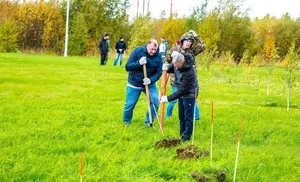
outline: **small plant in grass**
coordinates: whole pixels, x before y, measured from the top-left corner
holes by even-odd
[[[262,55],[258,54],[256,55],[254,55],[251,60],[251,63],[250,63],[253,67],[254,65],[257,66],[262,66],[264,61],[264,59]]]
[[[243,82],[245,83],[249,83],[251,73],[252,67],[250,65],[244,64],[242,65],[240,66],[242,66],[243,74]]]
[[[226,51],[226,52],[221,54],[218,60],[218,61],[220,65],[220,71],[224,72],[225,71],[231,68],[232,65],[236,65],[235,61],[234,60],[233,55],[230,51]]]
[[[246,50],[243,54],[243,55],[239,63],[241,65],[250,65],[251,61],[251,57],[249,51],[250,50]]]
[[[217,54],[217,50],[215,49],[213,50],[209,51],[206,51],[202,54],[200,54],[202,55],[197,57],[197,58],[199,61],[198,62],[200,65],[201,66],[205,67],[208,73],[210,70],[210,68],[213,63],[215,59],[215,55]]]
[[[267,70],[268,68],[267,83],[267,89],[266,93],[268,97],[269,96],[270,88],[270,81],[275,64],[279,62],[280,60],[280,56],[279,56],[276,48],[274,48],[271,53],[270,59],[266,62]]]
[[[260,74],[256,74],[258,73],[258,68],[261,64],[263,59],[262,55],[255,55],[250,64],[252,67],[253,68],[252,73],[254,73],[252,78],[250,79],[252,80],[251,84],[255,87],[256,93],[257,95],[260,87],[260,85],[262,76]]]
[[[256,59],[259,57],[254,57],[256,58],[252,60],[248,50],[243,54],[242,60],[241,58],[240,65],[242,66],[243,70],[244,82],[249,84],[256,89],[256,93],[258,93],[261,80],[261,77],[257,74],[255,74],[257,70],[256,71],[258,64],[259,66],[260,59]]]
[[[290,48],[285,58],[281,64],[282,67],[284,68],[285,72],[282,78],[284,81],[286,85],[287,93],[287,111],[289,111],[290,103],[290,93],[291,89],[295,84],[297,79],[296,74],[296,73],[299,69],[300,63],[300,57],[295,51],[295,43],[293,43],[293,44]]]
[[[223,76],[226,81],[226,79],[229,81],[227,82],[232,82],[231,78],[230,77],[226,78],[227,73],[230,73],[230,70],[238,65],[236,63],[234,60],[233,54],[229,51],[226,52],[221,54],[218,60],[219,60],[220,68],[220,72],[223,72],[224,73]]]
[[[261,76],[257,74],[255,74],[251,76],[250,83],[252,86],[253,87],[255,88],[256,94],[258,94],[260,86],[261,80]]]

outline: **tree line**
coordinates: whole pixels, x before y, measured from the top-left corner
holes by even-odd
[[[165,12],[161,12],[160,18],[151,18],[151,12],[144,16],[135,17],[133,21],[129,20],[128,10],[130,5],[128,0],[72,0],[70,4],[69,27],[69,42],[68,51],[69,55],[78,55],[82,56],[99,55],[98,42],[102,35],[106,33],[110,34],[111,45],[112,49],[121,36],[124,37],[130,49],[144,44],[151,38],[159,39],[161,36],[165,36],[169,42],[169,45],[175,44],[180,38],[183,33],[191,29],[195,30],[206,43],[206,54],[210,54],[214,57],[219,57],[228,54],[232,55],[235,62],[243,62],[249,65],[251,61],[259,58],[266,62],[283,60],[292,47],[295,53],[299,54],[300,44],[300,18],[294,19],[287,13],[280,18],[273,17],[268,15],[262,18],[257,18],[251,19],[248,15],[246,10],[242,10],[242,1],[226,0],[220,0],[214,9],[208,11],[207,6],[208,2],[207,0],[192,10],[189,16],[180,17],[175,13],[171,17],[167,17]],[[16,51],[27,52],[40,52],[52,54],[62,55],[64,50],[66,8],[67,2],[54,0],[44,1],[26,1],[22,2],[7,0],[0,0],[0,52],[12,52]]]

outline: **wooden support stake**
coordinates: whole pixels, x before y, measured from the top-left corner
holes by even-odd
[[[83,155],[84,154],[80,153],[80,182],[84,181],[83,180]]]
[[[193,124],[192,139],[192,145],[194,145],[194,141],[195,129],[195,122],[196,118],[195,120],[196,113],[196,109],[197,97],[196,99],[197,95],[197,88],[195,88],[194,93],[195,91],[194,96],[194,109],[193,120]]]
[[[210,156],[210,165],[212,166],[213,151],[213,140],[214,126],[214,103],[212,100],[212,106],[211,110],[212,108],[211,115],[212,126],[211,129],[211,141]]]
[[[233,182],[235,182],[236,178],[236,174],[238,162],[239,150],[241,141],[241,137],[242,129],[243,118],[241,116],[240,124],[240,128],[238,138],[238,142],[237,149],[236,158],[234,171],[234,175]]]

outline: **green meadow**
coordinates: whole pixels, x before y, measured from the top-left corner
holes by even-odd
[[[155,142],[167,138],[179,137],[179,121],[176,107],[173,117],[165,119],[164,130],[164,135],[160,134],[158,125],[156,120],[152,129],[144,126],[145,113],[147,108],[146,96],[142,94],[135,110],[132,124],[128,127],[124,126],[122,119],[127,79],[127,73],[124,66],[112,66],[113,59],[109,60],[106,66],[98,66],[99,58],[77,57],[62,57],[41,55],[9,54],[0,53],[0,181],[71,181],[80,181],[80,153],[83,153],[83,181],[134,181],[138,182],[145,181],[153,182],[174,181],[194,181],[189,173],[196,171],[208,176],[210,171],[219,170],[226,171],[226,181],[232,181],[233,177],[237,147],[237,140],[241,117],[243,118],[243,126],[236,180],[241,181],[272,181],[293,182],[300,181],[300,71],[295,74],[298,80],[291,89],[290,110],[286,112],[286,89],[283,79],[284,69],[275,67],[270,78],[270,95],[266,95],[268,68],[263,67],[245,68],[241,67],[223,68],[219,65],[213,65],[209,71],[198,64],[199,83],[201,87],[198,100],[201,111],[201,120],[196,122],[194,146],[210,151],[211,121],[211,102],[214,101],[214,126],[213,159],[211,167],[209,157],[182,160],[176,158],[176,149],[185,147],[192,142],[183,143],[176,147],[167,149],[154,147]]]

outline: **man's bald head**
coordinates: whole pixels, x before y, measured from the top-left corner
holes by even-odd
[[[147,45],[147,52],[148,52],[150,56],[152,56],[156,53],[158,48],[158,44],[157,40],[153,39],[149,40],[149,41]]]

